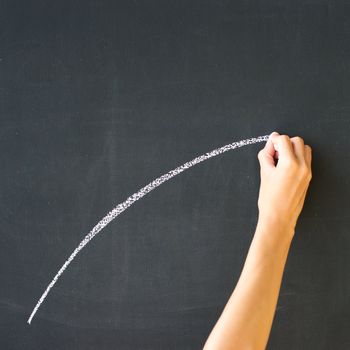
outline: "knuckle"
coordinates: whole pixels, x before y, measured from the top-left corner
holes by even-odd
[[[301,136],[297,136],[292,139],[295,140],[295,142],[303,144],[304,142],[303,138],[299,137]]]

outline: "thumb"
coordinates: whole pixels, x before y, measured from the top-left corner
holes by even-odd
[[[259,151],[258,156],[259,162],[261,167],[264,168],[275,168],[276,166],[275,162],[276,152],[274,145],[271,139],[271,138],[276,135],[280,135],[276,132],[273,132],[266,143],[264,148]]]

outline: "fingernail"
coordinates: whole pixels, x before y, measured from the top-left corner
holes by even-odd
[[[275,135],[279,135],[279,133],[277,132],[273,132],[269,135],[269,139],[270,138]]]

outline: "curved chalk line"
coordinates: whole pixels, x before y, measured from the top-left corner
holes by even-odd
[[[265,135],[254,138],[247,139],[232,143],[206,153],[195,158],[159,177],[154,180],[130,196],[123,202],[119,204],[98,222],[93,228],[85,237],[75,249],[56,274],[41,296],[27,321],[30,324],[37,311],[46,298],[48,294],[59,278],[81,250],[105,227],[113,220],[129,207],[154,189],[175,176],[195,165],[225,152],[251,144],[267,141],[270,135]]]

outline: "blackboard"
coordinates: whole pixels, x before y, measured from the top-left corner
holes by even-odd
[[[79,254],[57,281],[29,325],[27,321],[39,298],[62,265],[88,232],[113,208],[151,181],[200,155],[231,143],[268,134],[275,130],[292,136],[301,135],[313,149],[313,178],[288,259],[268,349],[350,349],[350,289],[349,218],[350,74],[350,5],[345,1],[96,1],[35,1],[0,1],[0,155],[1,159],[0,310],[0,349],[198,349],[202,347],[237,281],[256,225],[259,182],[259,164],[256,156],[263,143],[252,144],[228,151],[194,166],[166,182],[138,201],[105,227]]]

